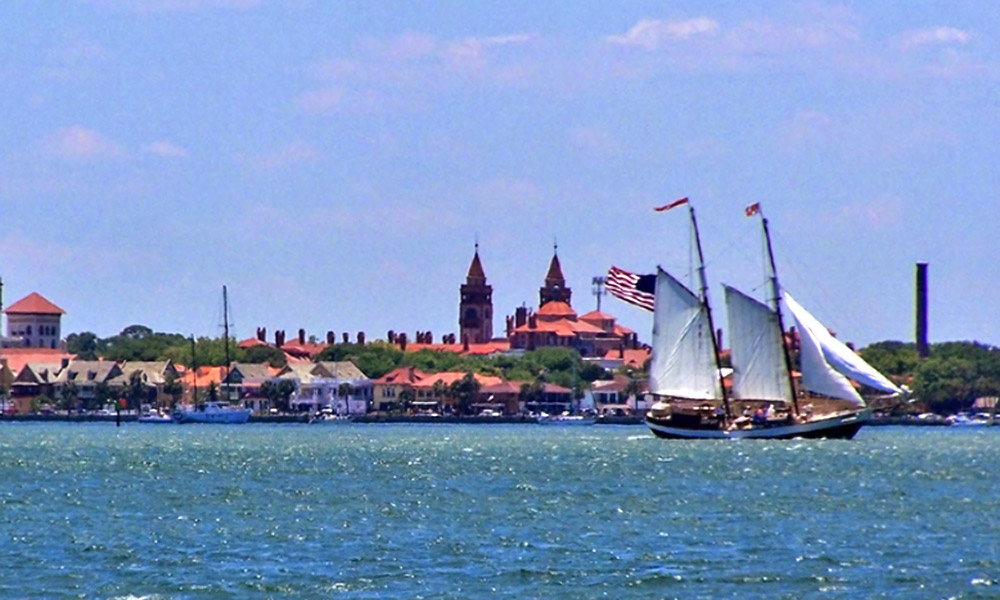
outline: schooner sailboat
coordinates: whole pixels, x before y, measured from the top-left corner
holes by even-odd
[[[732,388],[727,394],[708,299],[703,256],[693,207],[688,203],[699,263],[701,290],[697,295],[660,267],[656,279],[652,352],[648,390],[659,398],[645,420],[656,437],[680,439],[729,439],[852,438],[870,417],[870,411],[850,380],[889,394],[903,394],[901,390],[836,338],[779,286],[767,220],[761,215],[769,260],[772,297],[770,307],[727,285],[725,291],[732,352]],[[783,326],[782,299],[797,323],[802,390],[797,392]],[[759,213],[759,204],[747,209],[748,216]]]

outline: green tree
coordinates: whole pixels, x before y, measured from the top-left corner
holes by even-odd
[[[629,378],[624,389],[624,392],[627,397],[634,398],[634,406],[637,412],[638,412],[639,401],[642,387],[641,380],[636,376],[635,372],[629,371],[628,376]]]
[[[296,382],[290,379],[282,379],[278,381],[277,388],[280,403],[283,411],[287,412],[291,412],[290,399],[293,393],[297,390],[297,386]]]
[[[920,361],[915,344],[896,341],[885,341],[872,344],[862,349],[859,354],[867,362],[880,372],[888,376],[901,376],[913,374],[918,366]]]
[[[242,351],[244,356],[244,360],[248,362],[257,364],[267,362],[271,367],[278,368],[282,368],[287,365],[287,360],[285,354],[280,350],[272,346],[261,345],[257,346],[253,346]]]
[[[138,412],[141,408],[142,402],[148,398],[149,390],[146,380],[146,375],[142,372],[137,370],[130,373],[125,391],[125,397],[127,401],[126,409],[131,410],[135,410]]]
[[[220,398],[219,393],[219,387],[216,381],[212,381],[209,385],[206,393],[207,401],[213,402],[217,402]]]
[[[468,371],[463,378],[452,383],[449,387],[449,392],[451,396],[457,400],[458,410],[459,414],[464,415],[472,414],[472,403],[479,391],[480,385],[471,371]]]
[[[66,340],[67,352],[76,355],[79,360],[95,360],[99,357],[97,353],[99,340],[96,334],[89,332],[83,332],[78,334],[74,333],[67,336]]]
[[[72,410],[77,408],[79,393],[79,389],[77,385],[74,381],[67,381],[62,387],[60,391],[61,399],[61,407],[69,413]]]
[[[268,402],[268,407],[278,408],[280,403],[281,393],[278,384],[275,380],[265,380],[260,387],[260,392],[263,397],[267,398]]]
[[[404,355],[396,346],[378,341],[362,345],[352,344],[337,344],[327,347],[316,359],[323,361],[351,361],[367,376],[374,379],[380,377],[400,365]]]
[[[101,381],[96,383],[94,389],[94,402],[97,408],[102,408],[107,405],[112,397],[112,391],[106,381]]]
[[[163,392],[171,397],[171,406],[174,406],[178,404],[183,393],[183,386],[177,378],[171,374],[168,375],[163,386]]]
[[[408,412],[412,409],[415,398],[414,391],[410,388],[405,388],[398,394],[398,399],[401,405],[401,410]]]

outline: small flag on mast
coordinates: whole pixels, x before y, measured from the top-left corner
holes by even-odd
[[[684,204],[687,204],[689,200],[687,197],[682,198],[662,206],[656,207],[654,209],[655,211],[660,212],[666,211],[668,210]]]
[[[626,302],[650,311],[654,309],[656,275],[640,275],[626,271],[615,266],[611,266],[608,272],[605,285],[607,290],[614,296]]]
[[[745,212],[746,217],[750,217],[756,214],[760,211],[760,203],[758,202],[746,207]]]

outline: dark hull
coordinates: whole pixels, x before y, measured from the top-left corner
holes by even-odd
[[[860,412],[818,418],[805,423],[787,424],[779,424],[743,429],[725,430],[712,427],[703,427],[678,426],[669,418],[659,418],[647,416],[646,422],[655,436],[666,439],[852,439],[868,420],[868,412]]]

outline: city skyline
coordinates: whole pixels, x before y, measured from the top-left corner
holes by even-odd
[[[85,0],[50,4],[13,3],[0,7],[0,30],[8,44],[0,60],[0,107],[9,118],[0,129],[0,267],[6,306],[34,291],[65,309],[63,334],[90,330],[105,338],[136,322],[169,333],[221,336],[221,287],[228,285],[234,337],[251,338],[256,328],[383,337],[387,330],[457,333],[459,291],[477,243],[487,281],[493,288],[494,334],[522,303],[534,308],[555,244],[578,314],[597,308],[590,282],[613,266],[649,274],[660,264],[678,275],[691,275],[691,248],[686,211],[652,209],[686,195],[698,213],[713,305],[725,330],[722,283],[764,296],[760,222],[742,211],[758,201],[770,222],[779,274],[788,290],[845,341],[914,340],[914,263],[929,262],[929,341],[976,340],[1000,345],[992,299],[1000,282],[994,221],[1000,210],[993,149],[998,136],[999,6],[972,2],[875,7],[866,3],[780,2],[733,6],[720,3],[584,3],[571,12],[527,2],[487,2],[475,5],[243,0]],[[650,314],[606,296],[601,308],[649,341]]]

